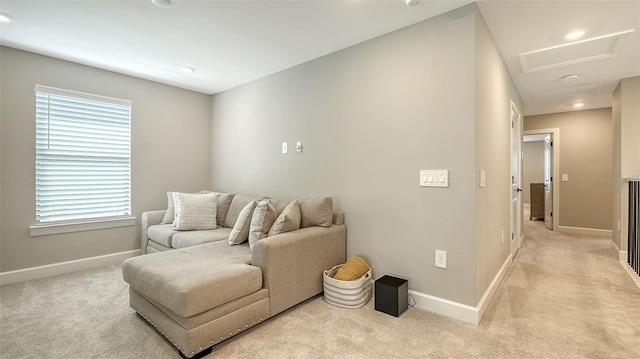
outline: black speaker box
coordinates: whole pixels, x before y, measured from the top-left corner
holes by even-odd
[[[375,310],[382,312],[398,317],[408,308],[408,280],[386,275],[375,281]]]

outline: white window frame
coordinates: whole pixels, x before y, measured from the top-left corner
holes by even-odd
[[[131,101],[101,96],[44,86],[35,85],[36,123],[36,203],[35,224],[30,227],[30,236],[37,236],[135,225],[135,219],[131,213]],[[75,200],[72,192],[70,196],[46,190],[43,183],[50,182],[59,191],[61,186],[70,186],[76,169],[83,169],[84,164],[78,163],[80,159],[88,159],[87,172],[81,173],[76,180],[84,180],[93,171],[101,174],[102,165],[96,165],[98,159],[107,163],[109,168],[120,173],[114,177],[111,171],[107,173],[108,183],[96,182],[94,186],[111,186],[106,190],[108,195],[119,196],[121,199],[112,210],[108,210],[108,197],[99,198],[101,194],[94,192],[93,195],[98,197],[97,205],[100,209],[100,213],[85,212],[76,205],[78,198],[84,200],[82,206],[91,205],[93,201],[87,200],[92,197],[76,186],[72,186],[70,191],[75,191]],[[95,115],[91,125],[99,127],[93,129],[83,124],[73,124],[73,118],[83,119]],[[63,172],[59,172],[60,161],[69,160]],[[67,208],[62,208],[61,201],[75,201]],[[56,204],[47,205],[46,196],[56,199]],[[66,126],[64,130],[55,131],[56,126]],[[56,209],[55,214],[47,213],[47,209]],[[112,119],[117,124],[112,127],[108,124]],[[56,168],[49,171],[44,164],[49,164],[49,168]],[[88,139],[80,143],[78,139]],[[93,191],[99,190],[93,187]]]

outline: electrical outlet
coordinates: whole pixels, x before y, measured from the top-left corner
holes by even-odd
[[[435,266],[441,268],[446,268],[446,266],[447,252],[442,250],[436,250],[435,253]]]

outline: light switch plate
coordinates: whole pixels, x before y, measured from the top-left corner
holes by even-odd
[[[288,152],[288,144],[287,142],[283,142],[282,145],[282,152],[283,154],[287,154]]]
[[[482,168],[479,172],[479,186],[480,188],[484,188],[486,185],[486,174],[485,170],[482,170]]]
[[[568,174],[562,174],[561,178],[562,180],[562,182],[567,182],[568,180]]]
[[[419,183],[421,187],[448,187],[448,170],[420,170],[420,181]]]
[[[297,142],[296,147],[296,151],[298,152],[302,152],[302,142]]]

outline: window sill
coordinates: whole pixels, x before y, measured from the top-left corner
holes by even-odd
[[[29,227],[31,237],[67,233],[112,228],[130,226],[134,226],[137,218],[129,216],[130,217],[121,217],[104,219],[96,219],[79,222],[59,222],[55,223],[34,225]]]

